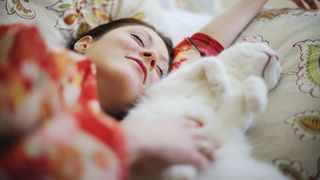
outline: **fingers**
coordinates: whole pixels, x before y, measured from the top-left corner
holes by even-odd
[[[189,163],[193,164],[197,169],[202,170],[206,169],[211,163],[214,159],[214,155],[215,149],[214,144],[207,140],[201,140],[196,144],[196,148],[194,149],[190,156],[190,161]]]
[[[195,143],[196,149],[197,150],[199,151],[203,157],[207,159],[205,160],[212,162],[214,159],[214,152],[216,148],[215,147],[214,143],[211,141],[210,140],[205,131],[203,128],[197,128],[193,130],[193,135]]]
[[[193,165],[199,170],[201,171],[206,169],[209,166],[210,162],[201,152],[197,151],[193,153],[192,153],[189,159],[190,159],[190,162],[189,163]]]
[[[215,152],[216,148],[215,149],[214,143],[212,143],[205,132],[206,131],[202,128],[196,128],[192,130],[193,142],[193,153],[197,155],[194,156],[198,156],[198,160],[199,161],[195,162],[197,166],[199,169],[203,169],[209,165],[214,159]]]
[[[143,154],[149,154],[150,157],[159,157],[166,161],[169,164],[188,164],[194,166],[200,170],[207,168],[214,158],[214,146],[209,143],[207,134],[202,125],[199,121],[196,121],[189,118],[181,118],[174,121],[163,121],[158,125],[157,125],[157,129],[162,129],[161,131],[153,130],[149,133],[158,135],[150,139],[157,139],[157,141],[149,141],[146,143],[144,143],[148,145],[144,152],[149,152]],[[163,133],[163,129],[167,130]],[[158,128],[162,125],[163,128]]]
[[[291,0],[299,7],[305,9],[307,9],[303,3],[302,0]]]
[[[198,145],[198,149],[200,153],[202,153],[211,163],[214,159],[214,154],[215,148],[214,144],[207,139],[205,139],[201,141],[200,142]]]
[[[310,8],[311,9],[316,10],[314,9],[318,9],[318,7],[315,1],[316,0],[305,0],[305,1],[308,5]]]
[[[186,119],[180,119],[180,122],[182,122],[184,131],[185,134],[189,134],[189,143],[191,143],[186,150],[188,152],[188,159],[184,159],[188,162],[185,163],[191,164],[195,166],[200,170],[202,170],[206,168],[214,159],[215,146],[214,145],[209,139],[206,132],[203,127],[202,123],[196,120]]]
[[[318,7],[315,1],[316,0],[291,0],[299,7],[305,9],[314,9],[312,10],[318,9]],[[305,3],[307,4],[309,8],[306,7]]]

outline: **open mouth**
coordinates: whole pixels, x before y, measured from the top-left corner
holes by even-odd
[[[127,56],[125,56],[126,58],[132,60],[137,63],[138,67],[138,69],[142,72],[144,76],[143,81],[144,84],[147,76],[147,69],[143,61],[139,59]]]

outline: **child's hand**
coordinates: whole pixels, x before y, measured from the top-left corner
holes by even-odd
[[[318,7],[315,1],[316,0],[291,0],[299,7],[305,9],[318,9]],[[308,6],[307,8],[305,4],[309,5]]]
[[[213,158],[214,147],[208,140],[203,130],[197,122],[186,119],[181,119],[179,120],[165,120],[160,122],[151,120],[147,122],[141,121],[126,121],[122,122],[122,126],[124,129],[128,144],[130,160],[131,163],[135,163],[143,158],[160,158],[169,164],[190,164],[195,166],[199,169],[205,169],[209,163]]]

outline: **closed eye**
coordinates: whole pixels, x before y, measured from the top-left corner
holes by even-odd
[[[138,34],[133,33],[131,34],[130,34],[138,43],[140,46],[145,47],[145,44],[142,39]]]
[[[157,73],[161,79],[162,78],[164,77],[164,71],[161,67],[160,69],[160,66],[157,65],[156,68]]]

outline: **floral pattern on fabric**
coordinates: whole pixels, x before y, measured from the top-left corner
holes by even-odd
[[[298,47],[300,51],[300,57],[299,70],[297,74],[297,85],[299,86],[299,90],[305,93],[309,93],[312,97],[319,98],[320,98],[320,40],[318,39],[316,40],[306,40],[295,43],[293,47]]]
[[[265,11],[261,13],[257,16],[257,20],[266,21],[274,19],[282,15],[288,14],[288,13],[287,9],[276,9],[278,10],[272,9],[274,10]]]
[[[111,16],[111,12],[115,5],[116,0],[59,0],[53,4],[46,8],[56,12],[59,16],[57,20],[56,27],[61,30],[65,30],[69,32],[73,37],[77,37],[80,35],[97,26],[111,21],[112,17]]]
[[[125,143],[122,131],[116,121],[102,112],[98,105],[96,90],[95,72],[92,67],[90,61],[82,57],[75,59],[73,53],[66,51],[52,51],[47,48],[37,29],[33,27],[28,27],[21,25],[12,25],[10,26],[0,26],[0,43],[2,47],[0,53],[0,140],[2,150],[0,158],[0,168],[1,176],[10,179],[23,179],[27,177],[31,179],[117,179],[121,180],[126,178],[128,172]],[[70,95],[75,96],[70,99]]]
[[[240,35],[235,42],[249,41],[250,42],[263,42],[269,44],[275,51],[278,55],[282,70],[279,82],[275,88],[270,92],[270,96],[268,102],[268,107],[264,113],[256,118],[255,125],[250,129],[248,134],[253,143],[256,156],[269,163],[273,162],[281,171],[290,176],[292,180],[318,180],[320,177],[320,161],[319,157],[320,141],[320,119],[319,82],[318,78],[320,70],[319,61],[319,32],[317,28],[319,24],[320,10],[284,9],[273,9],[260,13]]]
[[[201,56],[199,52],[196,48],[195,45],[194,47],[190,41],[191,40],[186,39],[183,41],[174,48],[174,57],[173,66],[172,70],[178,69],[183,63],[189,60],[192,60],[200,58]]]
[[[293,16],[306,17],[306,18],[309,17],[315,16],[319,16],[319,10],[315,9],[317,10],[311,10],[313,9],[307,10],[303,10],[299,9],[301,10],[297,10],[293,12],[292,13]]]
[[[267,43],[265,44],[270,45],[270,42],[264,39],[262,35],[257,35],[253,36],[245,36],[243,39],[244,42],[248,42],[259,43]]]
[[[16,14],[21,17],[25,19],[31,19],[35,18],[36,14],[36,12],[32,9],[27,8],[24,4],[23,6],[22,0],[2,0],[0,1],[5,1],[5,7],[8,15],[11,15]],[[24,2],[29,3],[29,1],[27,0],[23,0]]]
[[[188,61],[192,61],[200,58],[206,56],[215,56],[219,54],[224,48],[223,47],[218,41],[207,35],[202,33],[194,33],[190,38],[186,38],[181,42],[174,48],[174,53],[173,70],[174,70],[180,67],[184,62]]]
[[[310,111],[306,111],[301,113],[297,113],[293,116],[284,121],[287,125],[288,124],[296,136],[298,136],[301,141],[306,141],[310,140],[319,141],[320,139],[320,111],[314,110]]]
[[[285,8],[281,9],[274,9],[265,11],[259,14],[256,19],[260,21],[268,21],[276,19],[281,17],[282,16],[297,16],[304,18],[302,17],[318,16],[319,14],[319,10],[312,10],[294,9]]]
[[[298,180],[318,180],[319,177],[320,179],[320,157],[319,159],[318,157],[317,172],[314,176],[312,176],[304,169],[302,164],[301,163],[282,158],[278,158],[273,161],[273,164],[277,167],[285,174],[293,179]]]

